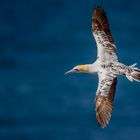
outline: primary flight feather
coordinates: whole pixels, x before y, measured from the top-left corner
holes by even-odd
[[[140,69],[136,68],[136,64],[134,64],[130,66],[125,65],[119,62],[116,53],[116,48],[112,35],[110,31],[109,23],[105,12],[101,7],[97,6],[96,6],[93,13],[92,20],[92,32],[96,42],[97,46],[97,58],[95,62],[91,64],[79,65],[76,66],[72,69],[65,73],[67,74],[70,73],[87,73],[92,74],[97,73],[98,75],[98,86],[95,99],[95,104],[96,108],[95,109],[96,113],[96,117],[99,125],[103,128],[109,123],[112,114],[113,106],[113,102],[115,94],[116,87],[117,81],[117,76],[121,75],[125,75],[130,81],[136,80],[134,81],[140,82]]]

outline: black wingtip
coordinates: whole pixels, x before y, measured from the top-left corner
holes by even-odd
[[[96,5],[95,3],[94,10],[97,9],[105,10],[104,9],[104,7],[103,9],[101,5]]]

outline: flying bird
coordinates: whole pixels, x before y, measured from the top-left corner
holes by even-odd
[[[96,42],[97,48],[97,58],[95,62],[91,64],[87,64],[79,65],[76,66],[72,69],[65,73],[67,74],[70,73],[81,73],[98,74],[98,86],[95,99],[95,108],[97,121],[100,127],[103,128],[109,123],[112,114],[113,108],[113,102],[115,94],[116,87],[117,81],[117,76],[121,75],[125,75],[130,81],[135,81],[140,82],[140,69],[136,68],[136,63],[130,66],[128,66],[124,64],[119,62],[116,52],[116,48],[112,35],[110,31],[109,23],[105,12],[104,9],[99,6],[95,6],[92,18],[92,32]]]

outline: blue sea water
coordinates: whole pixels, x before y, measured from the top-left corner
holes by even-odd
[[[94,99],[97,87],[98,81],[97,75],[80,74],[64,75],[65,72],[77,64],[92,63],[96,58],[96,45],[91,32],[91,18],[94,6],[99,3],[103,6],[106,11],[109,19],[113,36],[117,47],[117,51],[120,61],[128,65],[138,62],[140,68],[140,46],[139,42],[140,38],[139,34],[140,30],[140,2],[135,0],[131,2],[124,0],[101,1],[87,0],[73,0],[69,1],[63,0],[1,0],[0,3],[0,140],[119,140],[137,140],[140,136],[140,84],[135,82],[130,82],[124,77],[119,77],[118,81],[113,114],[109,125],[104,129],[100,129],[96,121]]]

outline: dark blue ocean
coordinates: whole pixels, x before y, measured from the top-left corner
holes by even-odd
[[[91,32],[91,18],[94,5],[100,4],[106,10],[110,23],[112,32],[117,48],[117,53],[120,61],[128,65],[137,62],[140,67],[140,7],[140,1],[136,0],[131,1],[125,0],[100,1],[90,0],[5,0],[1,0],[0,3],[0,140],[138,140],[140,137],[140,83],[128,81],[125,77],[118,77],[117,89],[114,104],[114,109],[110,123],[105,129],[100,129],[96,121],[94,99],[98,83],[98,79],[97,75],[80,74],[64,75],[65,72],[78,64],[91,63],[95,61],[97,48]]]

